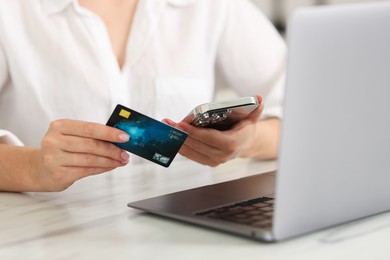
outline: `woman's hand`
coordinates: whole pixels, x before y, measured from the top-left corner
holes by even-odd
[[[100,124],[73,120],[58,120],[51,123],[47,132],[41,143],[41,149],[39,149],[36,164],[35,179],[41,185],[39,190],[46,191],[59,191],[67,188],[77,180],[87,176],[93,175],[109,171],[128,163],[129,157],[129,153],[109,142],[128,142],[129,136],[121,130]]]
[[[252,148],[256,146],[256,138],[259,132],[259,119],[263,109],[263,105],[261,97],[258,97],[259,105],[248,117],[235,125],[229,130],[223,131],[207,128],[195,127],[187,123],[183,122],[176,123],[168,119],[163,120],[168,124],[181,129],[189,134],[189,137],[188,137],[180,150],[180,154],[199,163],[215,167],[232,159],[238,157],[256,157],[256,156]]]

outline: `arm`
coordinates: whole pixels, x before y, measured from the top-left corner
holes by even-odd
[[[92,175],[102,173],[127,164],[129,156],[126,152],[109,142],[124,142],[128,141],[128,135],[123,131],[100,124],[69,120],[58,120],[52,122],[45,136],[42,141],[40,149],[25,147],[20,147],[4,144],[0,144],[0,190],[5,191],[60,191],[65,189],[79,179]]]
[[[258,119],[247,121],[236,127],[235,130],[243,133],[235,138],[248,145],[237,147],[240,151],[236,156],[263,159],[275,159],[278,154],[280,120],[282,113],[285,65],[287,53],[287,48],[285,42],[268,19],[253,4],[246,0],[231,0],[228,4],[225,27],[221,36],[217,60],[217,68],[230,86],[241,96],[252,95],[256,94],[262,96],[264,107]]]
[[[128,135],[117,129],[100,124],[69,120],[58,120],[51,123],[46,134],[42,140],[40,147],[32,148],[23,146],[11,132],[1,130],[1,128],[8,129],[8,123],[4,119],[5,111],[1,111],[0,124],[0,191],[60,191],[65,189],[80,178],[105,172],[127,164],[129,156],[126,152],[111,143],[112,142],[123,142],[128,140]],[[8,20],[3,11],[2,7],[9,4],[0,0],[0,102],[6,101],[9,93],[21,93],[13,90],[15,86],[14,77],[23,67],[18,66],[19,59],[10,59],[14,48],[21,47],[14,42],[14,37],[5,37],[12,34],[11,25],[7,31],[3,30]],[[22,119],[9,112],[7,120],[16,120],[11,123],[19,123],[21,129],[32,136],[36,131],[30,132],[29,126],[23,125]],[[28,31],[21,35],[29,35]],[[18,96],[10,96],[11,100]],[[30,98],[36,98],[34,94]],[[13,67],[17,70],[12,71]]]
[[[219,131],[211,129],[196,128],[183,122],[177,124],[170,120],[164,120],[169,124],[180,128],[189,133],[189,137],[180,151],[181,154],[200,163],[215,166],[237,157],[241,157],[261,159],[275,159],[278,153],[280,120],[282,113],[284,73],[287,48],[284,41],[266,17],[247,0],[231,0],[226,2],[227,8],[224,29],[221,34],[216,63],[219,70],[227,83],[241,96],[251,96],[255,94],[262,96],[258,102],[263,104],[247,118],[227,131]]]
[[[39,153],[38,149],[2,144],[0,144],[0,191],[36,191],[40,190],[39,184],[39,180],[34,180],[34,176],[37,171],[36,167],[38,161]]]

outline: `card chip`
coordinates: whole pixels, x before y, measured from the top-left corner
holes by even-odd
[[[129,118],[131,114],[132,113],[123,109],[121,109],[119,115],[125,118]]]

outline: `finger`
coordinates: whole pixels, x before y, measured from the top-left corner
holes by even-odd
[[[117,167],[73,167],[66,167],[67,172],[72,176],[78,179],[80,179],[89,176],[97,175],[103,173],[111,171],[117,168]]]
[[[236,124],[230,129],[234,131],[237,130],[238,130],[249,124],[257,123],[260,119],[261,113],[262,113],[264,108],[264,104],[260,101],[262,100],[260,96],[256,96],[258,97],[259,106],[248,115],[247,117]]]
[[[248,115],[244,120],[258,121],[261,114],[264,108],[264,104],[263,104],[261,96],[257,96],[257,98],[259,106]]]
[[[197,158],[196,162],[200,162],[203,163],[209,160],[207,158],[211,159],[210,163],[215,163],[211,158],[221,158],[225,157],[225,152],[221,150],[221,145],[219,144],[214,145],[216,146],[212,146],[202,140],[200,141],[194,138],[190,135],[186,140],[184,144],[184,148],[183,149],[185,153],[189,155],[192,154],[197,154],[196,158]],[[163,121],[168,124],[174,127],[176,127],[182,129],[178,124],[173,121],[169,119],[164,119]]]
[[[107,141],[112,142],[127,142],[130,138],[128,134],[121,130],[108,126],[101,124],[96,123],[73,120],[68,120],[65,119],[61,120],[57,120],[52,122],[49,129],[53,131],[57,131],[62,134],[76,136],[85,137]]]
[[[190,137],[202,143],[204,143],[210,146],[220,150],[225,150],[233,144],[235,144],[234,132],[229,130],[223,131],[208,128],[204,128],[196,127],[184,122],[179,122],[177,127],[188,133]]]
[[[59,162],[61,166],[69,167],[72,166],[81,167],[104,168],[109,168],[122,166],[127,164],[129,160],[114,160],[110,158],[105,157],[92,154],[78,153],[73,153],[63,152],[63,155],[59,157]]]
[[[223,163],[235,157],[237,153],[237,151],[236,147],[231,146],[227,146],[228,148],[223,149],[211,147],[206,144],[199,142],[198,141],[191,138],[188,138],[184,144],[185,148],[189,148],[191,153],[195,153],[196,152],[198,154],[203,155],[208,158],[213,162],[218,164]]]
[[[263,112],[264,106],[264,105],[262,102],[258,107],[247,116],[244,120],[248,119],[249,120],[254,121],[258,121],[262,112]]]
[[[191,137],[188,137],[185,142],[185,145],[189,147],[193,150],[198,151],[198,152],[203,154],[207,154],[210,156],[221,156],[222,154],[222,150],[221,152],[220,148],[215,147],[203,142],[197,140]]]
[[[63,150],[68,152],[93,154],[114,159],[119,161],[122,160],[127,160],[129,156],[128,156],[127,152],[111,143],[106,142],[94,139],[77,137],[78,136],[61,136],[61,139],[59,143],[59,148]]]
[[[187,132],[189,135],[190,136],[186,139],[185,144],[193,149],[193,150],[202,151],[204,152],[207,151],[211,154],[214,150],[216,153],[220,150],[217,147],[209,145],[209,144],[195,138],[193,138],[193,134],[191,134]],[[177,123],[169,119],[164,119],[163,121],[171,126],[176,127],[184,131],[183,127],[182,127]],[[199,131],[199,128],[195,128],[198,129]]]
[[[218,166],[220,164],[219,163],[213,160],[212,157],[209,156],[201,153],[197,151],[186,145],[183,145],[180,150],[179,152],[181,155],[186,157],[194,161],[202,164],[207,165],[214,167]]]
[[[222,132],[218,130],[208,128],[196,127],[189,124],[185,122],[181,122],[177,123],[169,119],[164,119],[163,121],[171,126],[175,127],[186,132],[189,136],[186,141],[190,139],[190,137],[203,143],[208,144],[209,147],[213,147],[215,148],[219,147],[219,141],[216,141],[214,146],[213,143],[215,142],[208,142],[209,140],[208,139],[213,140],[211,139],[215,140],[214,136],[215,137],[218,138]],[[208,137],[213,136],[210,138]]]
[[[259,104],[263,104],[263,100],[262,96],[258,95],[256,95],[256,96],[258,103]]]
[[[166,118],[165,118],[161,121],[164,123],[174,127],[178,124],[177,123],[170,119]]]

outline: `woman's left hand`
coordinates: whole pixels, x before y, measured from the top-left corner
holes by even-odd
[[[246,118],[233,126],[231,129],[223,131],[207,128],[196,127],[184,122],[176,123],[168,119],[163,119],[167,124],[180,129],[188,133],[188,137],[178,153],[190,159],[205,165],[215,167],[232,159],[239,157],[248,157],[250,156],[249,152],[253,144],[256,134],[260,116],[263,110],[263,105],[261,97],[258,96],[259,106]]]

